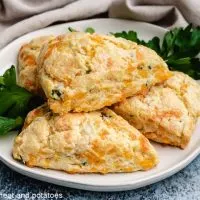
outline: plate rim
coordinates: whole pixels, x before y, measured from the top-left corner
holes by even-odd
[[[61,26],[65,24],[72,24],[72,23],[76,25],[77,24],[88,22],[103,21],[115,21],[128,22],[137,24],[141,24],[159,29],[162,31],[168,31],[168,29],[163,27],[158,26],[154,24],[149,23],[140,21],[135,21],[126,19],[110,18],[92,18],[94,19],[89,19],[77,21],[67,22],[62,23],[54,25],[51,26],[51,25],[34,31],[27,33],[21,36],[16,38],[12,41],[7,44],[6,46],[1,49],[0,50],[0,54],[5,51],[11,46],[14,44],[12,43],[17,43],[21,38],[26,37],[35,33],[41,31],[45,29],[46,30],[53,28],[55,28],[59,26]]]
[[[39,180],[55,184],[55,182],[59,185],[70,187],[80,189],[94,191],[110,192],[115,191],[123,191],[140,188],[157,182],[162,180],[178,172],[185,167],[191,162],[199,155],[200,151],[200,146],[199,148],[195,148],[190,155],[180,162],[167,170],[162,171],[158,173],[152,175],[146,178],[143,178],[139,180],[135,181],[129,181],[128,183],[112,184],[91,184],[85,183],[81,181],[77,181],[65,180],[65,178],[55,178],[55,176],[50,174],[44,174],[37,171],[33,172],[31,171],[35,169],[33,168],[29,168],[26,166],[21,165],[21,163],[15,163],[18,162],[14,160],[10,161],[9,158],[5,158],[0,155],[0,161],[1,161],[7,166],[15,171],[20,173],[26,176]],[[56,182],[61,180],[61,183]],[[23,167],[25,167],[28,169],[23,169]],[[62,183],[68,183],[66,184],[62,185],[64,184]]]
[[[146,186],[162,180],[176,173],[185,167],[197,157],[200,153],[200,146],[191,151],[191,153],[184,159],[182,161],[166,170],[163,170],[157,173],[153,174],[146,178],[144,177],[136,181],[132,180],[126,183],[124,182],[106,184],[108,183],[100,184],[95,183],[93,184],[85,183],[79,180],[70,181],[72,180],[67,180],[63,177],[64,178],[57,178],[53,175],[49,174],[43,174],[43,172],[33,171],[31,170],[35,168],[30,168],[24,169],[22,165],[15,163],[17,161],[4,157],[0,152],[0,161],[1,161],[10,168],[22,174],[30,177],[36,179],[52,183],[55,183],[59,185],[71,187],[81,189],[95,191],[102,191],[106,192],[111,191],[122,191],[134,189]],[[90,19],[72,22],[67,22],[51,26],[34,31],[26,34],[14,40],[7,45],[2,49],[0,50],[0,54],[2,54],[6,51],[16,43],[22,39],[20,38],[26,37],[40,31],[46,30],[47,31],[50,29],[65,25],[72,24],[76,25],[77,24],[91,22],[97,22],[110,21],[114,21],[129,22],[133,24],[142,24],[149,27],[159,29],[166,32],[168,30],[166,29],[150,23],[134,21],[130,20],[113,18],[97,18],[93,19]],[[4,68],[2,66],[2,71]],[[61,183],[59,184],[59,180]],[[63,185],[63,183],[67,183],[65,184]]]

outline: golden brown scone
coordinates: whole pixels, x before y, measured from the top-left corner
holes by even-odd
[[[47,113],[50,112],[50,111],[46,103],[44,104],[43,105],[38,107],[39,108],[36,108],[28,113],[25,120],[22,130],[26,129],[32,122],[35,118],[42,117]]]
[[[186,75],[182,73],[178,72],[174,72],[174,76],[161,85],[152,87],[149,92],[145,95],[138,95],[127,99],[120,103],[113,106],[113,110],[120,115],[125,119],[131,124],[143,133],[147,138],[161,143],[168,144],[180,147],[185,148],[189,141],[193,132],[199,113],[200,105],[200,98],[199,100],[200,91],[198,83],[197,83]]]
[[[18,84],[22,87],[26,88],[28,91],[36,93],[39,93],[38,84],[36,84],[37,60],[38,56],[43,45],[50,40],[54,38],[54,36],[44,36],[33,39],[31,42],[30,42],[23,45],[20,49],[18,56],[18,74],[19,72],[18,80]]]
[[[88,113],[68,113],[61,116],[48,112],[48,108],[44,106],[30,112],[26,121],[26,125],[21,133],[15,139],[13,151],[13,157],[24,162],[27,166],[32,167],[36,166],[40,167],[65,171],[69,173],[99,173],[130,172],[140,170],[148,170],[155,166],[159,162],[154,148],[144,136],[137,130],[130,125],[124,119],[117,115],[112,111],[106,108],[100,111],[96,111]]]
[[[77,32],[73,32],[62,36],[60,36],[46,44],[42,50],[39,57],[39,81],[48,99],[48,103],[53,112],[58,113],[65,113],[70,111],[79,112],[86,112],[96,110],[111,105],[137,93],[143,93],[151,86],[157,83],[161,83],[170,77],[171,73],[168,69],[165,63],[154,51],[143,46],[140,46],[133,42],[120,38],[116,38],[113,36],[102,35]]]
[[[176,91],[176,92],[180,97],[184,103],[191,114],[195,116],[200,116],[200,84],[196,81],[187,75],[181,72],[174,72],[175,75],[169,79],[164,83],[164,86],[167,87],[171,88]]]

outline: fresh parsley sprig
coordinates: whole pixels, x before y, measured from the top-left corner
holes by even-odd
[[[9,131],[15,129],[19,129],[23,124],[24,119],[29,111],[41,104],[43,103],[43,100],[39,97],[35,96],[23,88],[19,87],[16,83],[16,74],[15,67],[11,65],[11,68],[6,71],[3,76],[0,76],[0,135],[6,134]]]
[[[23,124],[23,120],[24,122],[23,118],[19,117],[18,117],[15,119],[11,118],[3,117],[0,116],[0,135],[4,135],[10,131],[13,130],[20,128]]]

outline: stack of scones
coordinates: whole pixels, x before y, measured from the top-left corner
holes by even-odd
[[[34,39],[29,43],[22,45],[18,55],[18,69],[19,85],[33,93],[41,95],[46,99],[46,103],[30,112],[27,117],[22,131],[15,139],[13,150],[13,157],[31,167],[39,167],[65,171],[69,173],[101,173],[130,172],[151,169],[159,163],[157,153],[148,139],[161,143],[185,148],[189,142],[200,113],[200,87],[196,81],[181,72],[170,72],[165,62],[151,49],[125,39],[107,35],[78,32],[72,32],[67,34],[58,36],[45,36]]]

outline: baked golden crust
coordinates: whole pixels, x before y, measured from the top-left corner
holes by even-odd
[[[147,170],[155,166],[158,162],[157,154],[147,139],[137,130],[130,125],[122,118],[110,110],[106,108],[100,111],[96,111],[89,113],[70,113],[60,116],[47,111],[48,107],[44,106],[32,111],[28,116],[26,121],[26,125],[21,133],[16,138],[14,143],[13,154],[14,158],[22,161],[27,165],[31,167],[35,166],[65,171],[69,173],[99,173],[130,172],[140,170]]]
[[[168,69],[164,61],[152,50],[145,47],[124,39],[111,36],[92,34],[78,32],[74,32],[61,36],[60,36],[46,44],[42,50],[39,57],[39,81],[48,99],[48,103],[53,112],[58,113],[65,113],[70,111],[79,112],[86,112],[96,110],[111,105],[137,93],[143,93],[151,86],[157,83],[161,83],[170,77],[171,73]]]
[[[28,91],[36,93],[39,93],[38,84],[36,83],[37,79],[36,76],[37,70],[37,59],[41,49],[44,44],[50,40],[54,38],[54,36],[44,36],[33,39],[31,42],[30,42],[23,45],[20,49],[18,56],[18,70],[19,76],[18,84],[22,87],[26,88]]]
[[[199,98],[199,85],[193,80],[186,75],[182,73],[178,72],[174,72],[174,76],[161,85],[152,87],[149,92],[145,95],[137,95],[133,97],[127,99],[120,103],[116,104],[113,108],[114,111],[125,119],[131,124],[143,133],[147,138],[158,142],[172,145],[180,147],[185,148],[188,143],[190,139],[196,123],[199,112],[200,107]]]
[[[168,87],[176,91],[177,94],[182,100],[191,114],[198,117],[200,116],[200,87],[199,83],[187,75],[181,72],[174,72],[174,76],[173,76],[164,83],[164,87]]]

